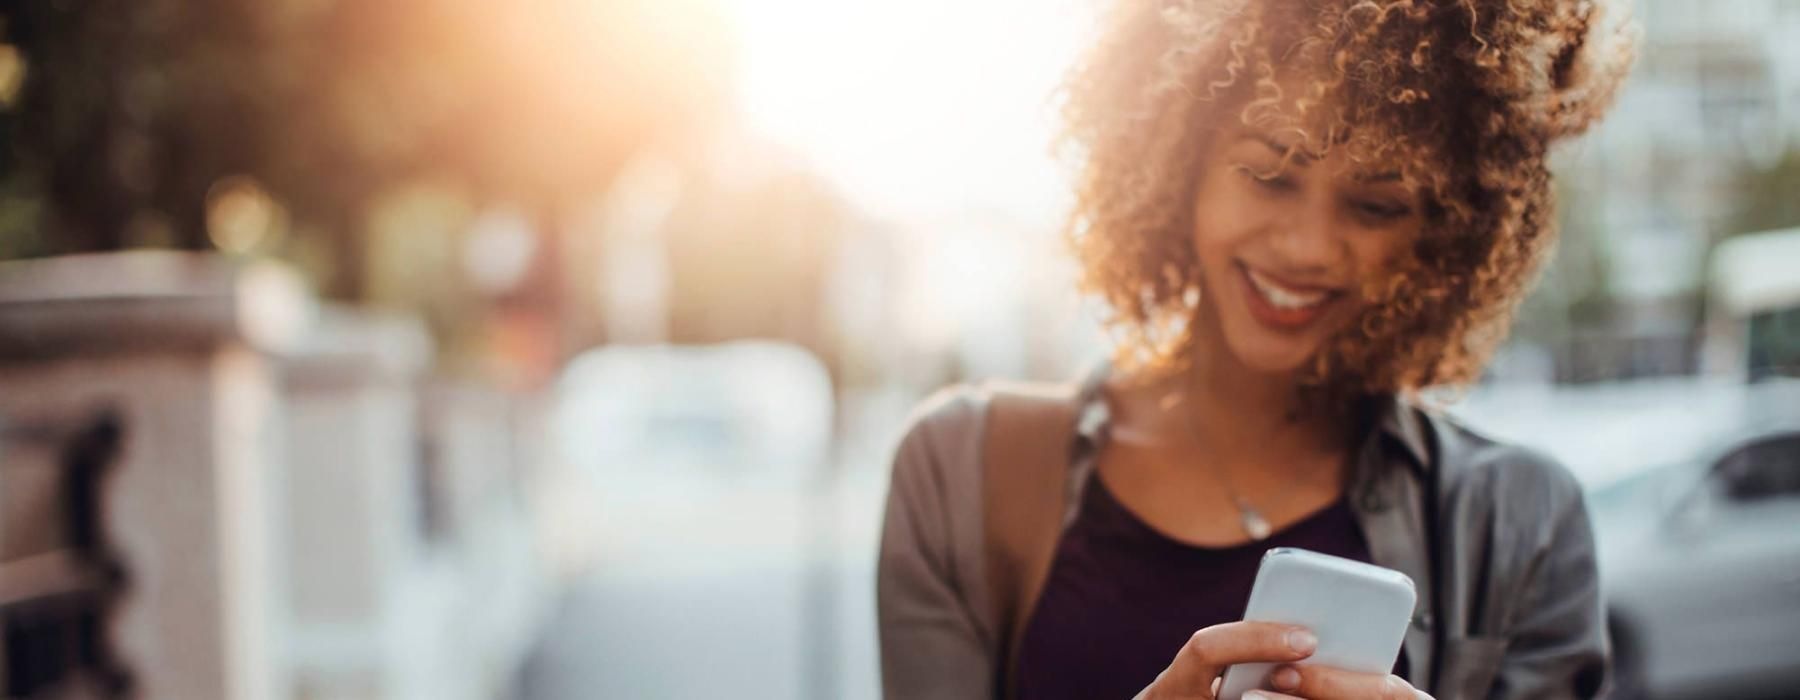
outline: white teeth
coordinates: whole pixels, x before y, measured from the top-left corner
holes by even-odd
[[[1250,280],[1259,293],[1272,305],[1280,309],[1295,310],[1315,306],[1325,301],[1330,294],[1323,292],[1299,292],[1283,287],[1259,274],[1255,270],[1246,268]]]

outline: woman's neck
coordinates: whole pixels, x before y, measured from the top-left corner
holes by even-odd
[[[1182,413],[1196,441],[1212,458],[1233,462],[1312,454],[1342,449],[1345,435],[1342,418],[1337,412],[1308,407],[1303,402],[1297,372],[1265,373],[1244,366],[1216,333],[1206,333],[1194,351],[1187,374],[1182,379]]]

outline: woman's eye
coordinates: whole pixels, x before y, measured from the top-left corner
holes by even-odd
[[[1392,220],[1402,218],[1410,213],[1410,209],[1404,205],[1364,200],[1352,203],[1355,209],[1366,216],[1380,220]]]
[[[1273,175],[1267,175],[1267,170],[1258,170],[1246,165],[1234,166],[1235,171],[1261,188],[1274,192],[1289,192],[1297,189],[1297,184],[1288,176],[1279,174]]]

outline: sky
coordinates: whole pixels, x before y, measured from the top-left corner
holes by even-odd
[[[907,2],[872,2],[868,0],[731,0],[728,7],[740,34],[740,103],[754,131],[797,152],[876,217],[898,221],[955,218],[973,212],[1015,220],[1031,228],[1053,229],[1067,203],[1066,170],[1051,159],[1049,147],[1054,125],[1053,90],[1082,40],[1083,5],[1076,0],[911,0]]]

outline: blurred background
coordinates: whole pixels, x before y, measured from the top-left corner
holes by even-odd
[[[1057,237],[1069,172],[1049,156],[1054,84],[1091,27],[1089,3],[1072,0],[544,0],[516,4],[452,0],[40,0],[0,4],[0,543],[0,696],[34,698],[873,698],[879,694],[873,599],[874,558],[890,456],[910,408],[933,388],[970,378],[1071,378],[1107,353],[1095,306],[1077,296]],[[1557,157],[1564,242],[1487,379],[1452,409],[1483,430],[1555,453],[1592,489],[1623,697],[1800,697],[1800,238],[1800,0],[1637,0],[1645,38],[1638,67],[1610,120]]]

